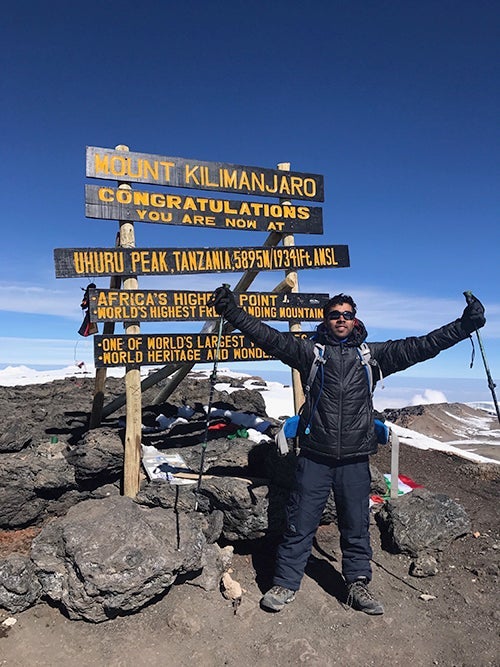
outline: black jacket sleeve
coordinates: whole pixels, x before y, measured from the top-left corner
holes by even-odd
[[[232,306],[227,309],[224,316],[227,321],[244,334],[254,343],[268,354],[279,359],[284,363],[300,371],[309,368],[314,358],[314,343],[308,339],[302,339],[289,332],[282,332],[262,322],[237,306]]]
[[[421,337],[410,337],[398,340],[390,340],[383,343],[369,343],[373,358],[377,360],[384,376],[403,370],[418,363],[434,357],[444,350],[467,338],[469,334],[464,330],[460,318]]]

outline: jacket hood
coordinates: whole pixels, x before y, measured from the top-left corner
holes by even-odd
[[[350,346],[357,347],[367,339],[367,331],[363,322],[357,318],[356,318],[354,327],[351,333],[344,343]],[[333,336],[324,321],[317,326],[317,335],[314,339],[323,344],[339,344],[341,341]]]

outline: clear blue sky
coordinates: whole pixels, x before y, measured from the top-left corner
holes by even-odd
[[[294,170],[325,175],[324,236],[296,236],[296,244],[348,244],[352,267],[300,272],[301,291],[353,294],[372,341],[422,334],[460,315],[464,306],[463,290],[470,289],[485,302],[488,321],[482,337],[493,374],[500,377],[500,329],[498,193],[499,115],[498,36],[500,4],[489,0],[285,1],[247,3],[239,0],[169,2],[28,2],[21,0],[3,8],[0,46],[2,54],[2,158],[0,162],[3,214],[0,272],[0,364],[72,364],[76,359],[93,357],[91,343],[76,334],[81,320],[80,301],[87,279],[54,279],[53,247],[113,247],[117,223],[84,218],[85,147],[127,145],[133,151],[274,168],[278,162],[289,161]],[[137,246],[184,247],[262,245],[267,233],[193,229],[136,223]],[[465,342],[406,373],[429,377],[485,377],[479,354],[473,370],[469,370],[470,344]],[[139,279],[140,287],[211,289],[226,280],[235,286],[239,275],[213,275]],[[282,278],[278,273],[266,273],[255,284],[255,290],[268,291]],[[191,331],[194,327],[179,323],[150,327],[154,331]]]

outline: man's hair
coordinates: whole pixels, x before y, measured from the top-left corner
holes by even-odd
[[[323,308],[323,313],[324,319],[327,319],[328,314],[332,307],[332,306],[339,305],[345,303],[349,304],[352,308],[355,315],[357,311],[357,307],[351,296],[341,293],[330,298]]]

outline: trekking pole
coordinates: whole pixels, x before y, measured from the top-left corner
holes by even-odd
[[[224,314],[221,314],[219,318],[218,329],[218,336],[212,371],[210,377],[210,387],[204,436],[202,444],[199,469],[196,492],[195,512],[198,508],[198,495],[201,489],[202,478],[205,456],[208,440],[210,416],[215,388],[217,369],[220,354],[220,350],[224,319]],[[223,287],[229,288],[229,284],[223,284]]]
[[[477,338],[483,361],[487,378],[488,386],[491,392],[497,416],[499,422],[500,424],[500,412],[498,403],[495,391],[496,386],[492,378],[488,365],[484,349],[480,335],[479,331],[476,329],[475,331]],[[466,291],[462,294],[464,294],[467,304],[471,304],[475,298],[471,291]]]

